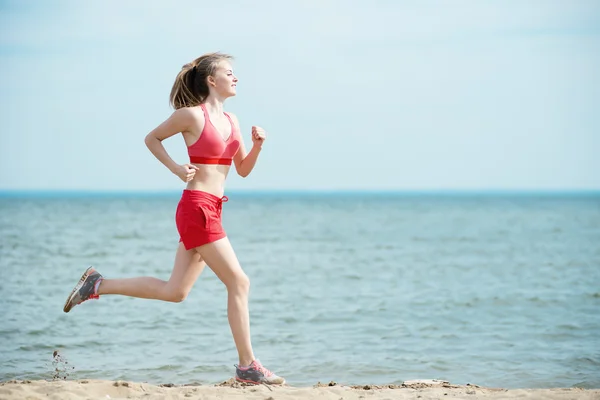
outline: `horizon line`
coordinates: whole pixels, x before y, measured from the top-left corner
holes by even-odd
[[[240,195],[362,195],[486,195],[583,195],[600,196],[600,188],[598,189],[234,189],[226,190],[225,194],[229,193]],[[91,189],[0,189],[0,198],[25,196],[30,197],[41,197],[48,196],[52,197],[73,196],[77,197],[94,195],[101,196],[164,196],[179,195],[184,189],[129,190],[123,189],[109,189],[105,190]]]

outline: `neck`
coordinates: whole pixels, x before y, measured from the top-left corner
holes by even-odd
[[[205,99],[204,103],[207,107],[209,109],[214,112],[214,113],[219,114],[223,113],[223,104],[225,100],[225,98],[220,98],[219,96],[211,94]]]

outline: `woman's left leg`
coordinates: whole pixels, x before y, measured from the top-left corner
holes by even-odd
[[[285,380],[267,369],[254,357],[251,343],[248,302],[250,283],[249,279],[242,269],[229,240],[227,236],[214,242],[196,248],[209,267],[226,286],[228,293],[228,319],[239,356],[239,364],[236,369],[236,379],[243,382],[252,383],[283,384]]]

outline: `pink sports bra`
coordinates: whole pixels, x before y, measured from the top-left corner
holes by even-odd
[[[200,164],[212,164],[231,165],[233,157],[237,152],[240,146],[240,133],[227,113],[224,113],[231,125],[231,133],[227,139],[223,139],[221,135],[210,120],[209,116],[204,104],[201,104],[205,119],[205,124],[199,139],[195,143],[188,147],[188,153],[191,163]]]

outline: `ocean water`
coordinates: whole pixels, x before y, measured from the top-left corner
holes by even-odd
[[[382,384],[422,378],[446,379],[454,383],[513,388],[581,387],[600,388],[600,194],[536,194],[457,195],[228,193],[223,213],[225,228],[251,283],[250,307],[253,348],[263,364],[299,387],[332,380],[344,384]],[[16,195],[0,197],[0,379],[121,379],[155,383],[216,383],[233,377],[237,355],[226,318],[226,288],[207,267],[187,299],[179,304],[109,295],[76,307],[68,314],[62,313],[63,302],[87,266],[94,265],[108,278],[148,275],[168,280],[178,240],[174,219],[179,193],[166,195],[88,194]],[[53,363],[53,351],[58,351],[62,361]]]

